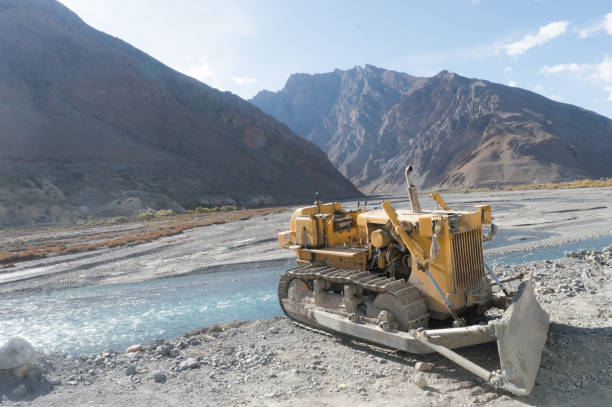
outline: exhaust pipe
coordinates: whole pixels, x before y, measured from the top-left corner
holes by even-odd
[[[421,209],[418,197],[417,190],[410,177],[410,175],[413,170],[413,166],[408,166],[405,171],[405,175],[408,186],[408,191],[410,199],[412,212],[415,213],[420,213]]]

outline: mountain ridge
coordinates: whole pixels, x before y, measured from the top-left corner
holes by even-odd
[[[170,68],[122,40],[91,28],[74,13],[55,0],[0,0],[0,118],[0,225],[63,220],[94,215],[134,214],[145,208],[171,208],[180,211],[187,207],[237,203],[250,206],[280,204],[309,201],[316,190],[324,196],[350,197],[360,196],[359,191],[335,169],[320,149],[292,132],[287,126],[235,95],[217,90]]]
[[[366,65],[345,71],[335,70],[341,84],[336,92],[326,98],[335,100],[324,116],[308,133],[296,128],[290,117],[279,114],[279,107],[288,101],[294,106],[304,106],[300,94],[287,87],[275,93],[257,94],[250,102],[283,121],[300,135],[320,146],[338,169],[365,193],[383,193],[404,191],[403,167],[411,163],[416,169],[415,179],[418,185],[426,187],[473,187],[557,181],[590,177],[595,178],[612,175],[612,164],[608,158],[612,152],[612,120],[576,106],[553,101],[530,91],[475,78],[469,78],[444,70],[428,79]],[[316,76],[305,75],[293,78],[314,81]]]

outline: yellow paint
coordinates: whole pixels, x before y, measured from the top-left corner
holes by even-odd
[[[475,211],[441,211],[414,213],[409,210],[394,210],[387,200],[379,210],[344,210],[340,204],[326,204],[314,205],[297,209],[292,216],[289,231],[279,233],[279,246],[286,248],[295,248],[297,257],[302,262],[326,264],[330,266],[365,270],[377,250],[384,249],[387,245],[388,232],[384,231],[389,220],[412,256],[412,271],[409,281],[417,287],[426,301],[429,311],[434,318],[445,318],[450,313],[430,280],[422,270],[427,267],[438,285],[446,295],[455,310],[460,312],[469,306],[467,289],[456,289],[456,280],[463,277],[468,269],[470,278],[479,277],[471,271],[482,261],[482,244],[472,240],[475,235],[481,237],[480,230],[483,224],[491,223],[490,205],[479,205]],[[434,259],[429,258],[433,238],[438,239],[439,253]],[[478,286],[472,285],[469,289],[486,289],[479,279]],[[436,194],[439,200],[432,196],[441,206],[448,208],[442,199]],[[386,265],[382,261],[377,266],[383,270]],[[464,270],[460,277],[454,267]],[[453,256],[459,256],[454,263]],[[454,243],[454,239],[463,244]]]
[[[384,230],[379,229],[373,231],[370,236],[371,240],[373,246],[379,249],[387,247],[389,243],[391,238],[388,232]]]
[[[435,200],[442,210],[450,210],[450,209],[446,203],[442,198],[439,193],[431,193],[430,196],[432,198]]]

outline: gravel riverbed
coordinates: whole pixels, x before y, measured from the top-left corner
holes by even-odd
[[[55,354],[43,355],[39,368],[32,367],[21,380],[9,372],[0,373],[0,405],[64,406],[69,405],[133,405],[202,405],[206,406],[265,405],[327,406],[344,405],[425,405],[429,406],[464,405],[577,405],[606,405],[612,397],[612,294],[610,279],[612,268],[612,245],[603,252],[576,251],[557,261],[537,262],[514,266],[497,266],[496,271],[503,278],[523,272],[535,271],[536,293],[543,306],[551,315],[550,330],[535,388],[529,397],[518,397],[495,389],[451,362],[435,354],[418,356],[379,347],[303,328],[282,317],[252,322],[237,322],[205,328],[168,341],[157,340],[147,345],[95,354],[75,356]],[[498,369],[497,349],[494,343],[462,349],[461,354],[488,369]]]
[[[612,260],[609,252],[594,253],[585,251],[570,252],[570,257],[510,266],[493,266],[501,278],[535,270],[536,294],[551,318],[548,340],[534,391],[527,397],[517,397],[494,389],[439,355],[416,356],[304,329],[281,317],[259,321],[218,325],[166,341],[156,341],[131,350],[117,349],[91,355],[42,354],[40,362],[25,372],[0,371],[0,405],[67,406],[168,405],[187,406],[281,405],[304,406],[371,405],[384,406],[413,405],[439,406],[454,405],[505,405],[590,406],[608,405],[612,397]],[[187,275],[294,263],[294,253],[277,248],[275,232],[287,229],[291,211],[189,230],[178,236],[138,245],[22,262],[0,274],[0,296],[19,298],[35,292],[85,286],[118,284]],[[611,187],[574,190],[494,192],[443,195],[451,207],[461,209],[489,202],[500,234],[486,248],[486,254],[498,256],[600,236],[609,236],[612,230]],[[463,349],[459,353],[489,370],[500,367],[495,343]],[[6,239],[34,240],[36,233],[28,230],[12,232]],[[78,233],[98,233],[96,226]],[[55,234],[51,229],[40,233]]]

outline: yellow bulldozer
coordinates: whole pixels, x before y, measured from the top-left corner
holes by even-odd
[[[452,211],[437,193],[430,194],[438,205],[439,210],[421,210],[416,188],[411,181],[412,166],[406,172],[411,210],[394,210],[389,200],[374,209],[362,207],[345,211],[339,203],[323,203],[317,198],[313,205],[297,209],[291,218],[289,230],[278,234],[279,246],[296,251],[298,266],[281,275],[278,287],[280,307],[289,318],[310,326],[351,336],[369,342],[418,354],[437,352],[493,385],[519,395],[528,395],[533,388],[547,337],[549,317],[536,300],[531,276],[520,276],[523,280],[515,292],[510,292],[483,259],[483,241],[493,238],[495,230],[489,205],[477,205],[473,211]],[[453,349],[497,340],[501,369],[489,371],[458,354]],[[504,310],[500,317],[494,318],[486,313],[492,308]],[[483,233],[486,225],[491,233]]]

